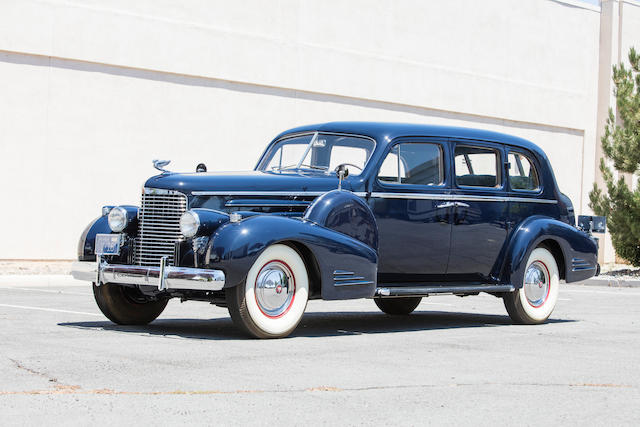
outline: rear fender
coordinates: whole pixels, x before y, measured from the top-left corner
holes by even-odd
[[[344,299],[370,297],[374,295],[376,286],[377,264],[377,255],[375,250],[367,245],[347,235],[327,228],[306,220],[270,215],[257,215],[235,223],[228,223],[221,226],[211,236],[205,256],[209,268],[223,269],[226,279],[225,287],[232,287],[244,283],[249,270],[259,256],[268,246],[278,243],[293,242],[304,246],[310,250],[318,265],[321,279],[321,293],[323,299]]]
[[[556,242],[561,250],[562,262],[557,266],[561,269],[564,264],[563,276],[568,283],[587,279],[596,273],[597,265],[597,246],[593,239],[585,233],[563,222],[551,218],[539,216],[533,216],[524,221],[514,232],[509,243],[501,276],[503,282],[512,284],[517,288],[522,287],[526,265],[531,252],[543,242],[549,240]]]

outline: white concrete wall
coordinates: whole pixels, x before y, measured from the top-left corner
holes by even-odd
[[[599,57],[598,110],[596,124],[596,152],[594,169],[596,170],[596,182],[601,189],[606,188],[599,170],[600,161],[603,156],[600,142],[605,130],[610,106],[616,115],[616,101],[614,91],[615,86],[612,81],[612,64],[624,63],[628,65],[628,52],[633,45],[640,50],[640,2],[633,0],[604,0],[601,4],[601,15]],[[599,263],[607,263],[616,261],[615,252],[611,241],[611,237],[607,232],[600,246]],[[630,176],[626,176],[627,182],[632,185],[636,184]]]
[[[74,258],[77,237],[103,204],[138,203],[140,186],[153,172],[151,158],[172,158],[172,169],[191,170],[202,160],[213,170],[250,170],[264,146],[279,131],[301,124],[334,120],[382,120],[461,125],[496,130],[528,138],[543,147],[551,159],[561,189],[572,198],[578,212],[587,212],[588,193],[595,177],[600,8],[582,7],[578,3],[546,0],[364,1],[212,1],[2,0],[0,4],[0,174],[5,196],[0,216],[0,258]]]

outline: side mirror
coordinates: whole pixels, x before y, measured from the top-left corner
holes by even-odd
[[[339,180],[339,183],[338,190],[341,190],[342,184],[343,179],[349,175],[349,171],[345,164],[339,164],[335,169],[336,174]]]
[[[196,170],[197,173],[207,172],[207,168],[205,164],[203,163],[201,163],[197,165]]]
[[[606,229],[606,217],[602,216],[593,216],[580,215],[578,218],[578,228],[588,233],[594,232],[595,233],[605,233]]]
[[[335,169],[336,174],[340,179],[340,177],[345,178],[349,175],[349,171],[346,165],[344,164],[339,164]]]

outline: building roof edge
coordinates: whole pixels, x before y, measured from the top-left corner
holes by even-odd
[[[601,8],[602,7],[587,3],[583,2],[585,1],[577,0],[550,0],[559,3],[565,4],[571,6],[588,10],[600,13],[601,12]]]

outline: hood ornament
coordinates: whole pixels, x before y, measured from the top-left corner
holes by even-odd
[[[172,160],[159,160],[155,159],[157,160],[152,160],[153,166],[156,169],[164,173],[169,173],[171,172],[167,170],[163,168],[168,165],[171,161]]]

